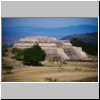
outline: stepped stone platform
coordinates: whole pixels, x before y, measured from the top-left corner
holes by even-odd
[[[62,59],[67,60],[83,60],[88,58],[87,54],[83,51],[82,52],[82,48],[81,47],[77,47],[73,46],[72,45],[69,40],[58,40],[58,39],[46,36],[33,36],[29,37],[26,37],[19,40],[13,45],[13,48],[18,48],[22,49],[29,48],[33,46],[37,43],[41,46],[42,49],[46,52],[47,56],[46,58],[49,59],[51,55],[52,56],[57,55],[61,57]]]

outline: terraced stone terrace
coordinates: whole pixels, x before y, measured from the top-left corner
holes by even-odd
[[[69,60],[74,59],[86,59],[87,57],[87,55],[84,51],[83,52],[81,47],[77,47],[73,46],[72,45],[69,40],[58,40],[55,38],[44,36],[37,36],[33,37],[26,37],[21,39],[15,43],[13,47],[24,49],[25,48],[29,48],[36,44],[37,42],[41,47],[47,54],[48,55],[52,54],[51,55],[55,53],[63,58],[63,59],[67,60],[71,59]]]
[[[8,65],[14,66],[13,67],[13,69],[10,74],[8,73],[2,72],[2,81],[5,82],[97,82],[98,80],[98,61],[90,59],[93,57],[88,56],[82,49],[81,47],[77,47],[73,46],[72,45],[68,39],[68,41],[62,40],[57,40],[56,38],[46,37],[36,36],[38,37],[28,37],[21,39],[14,44],[13,47],[14,48],[21,48],[19,49],[29,48],[36,44],[37,42],[46,53],[47,57],[46,56],[46,60],[41,62],[43,66],[36,66],[30,65],[32,66],[24,65],[22,61],[19,61],[14,58],[14,54],[11,53],[12,48],[10,48],[6,56],[2,58],[4,62]],[[65,63],[62,63],[61,67],[59,67],[57,62],[55,61],[50,60],[54,55],[58,55],[63,58],[64,62]]]

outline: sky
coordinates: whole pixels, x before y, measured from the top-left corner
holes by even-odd
[[[11,27],[26,26],[36,27],[49,28],[57,28],[70,26],[85,25],[92,25],[97,26],[98,24],[98,19],[96,18],[3,18],[2,21],[2,26],[5,27]]]
[[[98,18],[2,18],[2,36],[3,40],[2,38],[3,43],[12,43],[17,41],[21,38],[23,38],[27,36],[48,36],[53,37],[59,39],[60,39],[66,36],[76,34],[81,34],[89,32],[97,32],[98,30]]]

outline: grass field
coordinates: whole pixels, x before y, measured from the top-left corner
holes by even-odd
[[[62,68],[59,68],[57,63],[55,62],[45,61],[41,63],[45,66],[27,66],[22,64],[22,62],[18,61],[17,61],[14,59],[8,56],[3,58],[6,63],[11,65],[15,68],[11,71],[13,72],[9,74],[5,73],[3,73],[3,82],[97,82],[98,80],[98,69],[97,62],[93,63],[95,62],[67,62],[67,63],[62,65]]]

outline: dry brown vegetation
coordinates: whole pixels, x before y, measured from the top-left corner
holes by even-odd
[[[3,73],[3,82],[97,82],[98,80],[98,66],[97,62],[70,62],[70,61],[64,64],[63,63],[61,68],[59,68],[57,63],[55,62],[49,61],[45,61],[41,63],[45,66],[30,66],[22,65],[24,64],[20,61],[15,60],[14,58],[8,55],[9,56],[3,57],[3,61],[7,64],[13,66],[13,69],[11,74]]]

